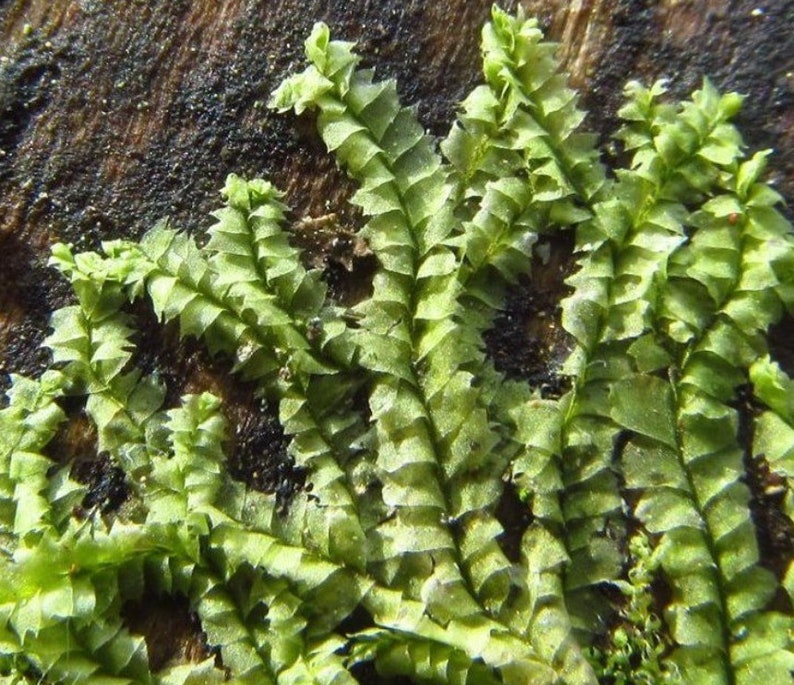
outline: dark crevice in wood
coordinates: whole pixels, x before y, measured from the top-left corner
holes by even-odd
[[[146,643],[150,668],[154,673],[166,667],[184,663],[198,663],[211,656],[215,657],[216,668],[223,668],[220,652],[207,644],[207,637],[202,628],[199,617],[191,608],[187,598],[181,595],[161,595],[145,594],[139,601],[127,602],[122,609],[122,619],[131,633],[143,636]]]

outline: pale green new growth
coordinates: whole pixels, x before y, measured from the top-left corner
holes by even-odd
[[[611,632],[610,641],[604,649],[592,648],[590,653],[599,677],[617,685],[683,685],[678,669],[663,657],[669,647],[660,632],[661,622],[659,617],[654,613],[652,583],[659,570],[658,557],[651,550],[647,537],[639,532],[629,539],[629,567],[626,581],[619,581],[615,583],[627,600],[619,612],[620,625]]]
[[[0,419],[0,521],[4,551],[0,590],[0,663],[8,683],[355,683],[367,661],[382,675],[402,675],[421,683],[536,685],[657,682],[725,685],[790,682],[794,668],[794,616],[775,596],[782,588],[794,603],[794,564],[781,575],[762,567],[744,474],[751,459],[762,460],[777,480],[783,515],[794,521],[794,382],[769,358],[765,332],[794,302],[794,245],[790,227],[775,208],[781,198],[761,181],[767,152],[747,158],[732,119],[742,102],[737,95],[720,96],[708,82],[681,106],[664,102],[664,86],[628,84],[619,138],[629,166],[605,172],[591,135],[578,131],[584,117],[535,21],[495,10],[483,32],[484,82],[466,99],[447,139],[437,146],[398,98],[395,83],[376,81],[347,44],[330,40],[328,27],[318,23],[305,45],[309,66],[280,85],[270,104],[279,111],[313,112],[326,147],[360,187],[352,200],[367,218],[360,234],[379,261],[371,296],[348,311],[328,298],[321,272],[304,268],[286,230],[283,197],[269,182],[230,176],[204,246],[163,222],[138,242],[107,242],[100,255],[55,245],[51,262],[71,281],[77,302],[52,316],[52,367],[38,379],[15,377]],[[126,303],[138,299],[228,360],[277,411],[293,458],[311,484],[285,504],[232,478],[226,460],[229,431],[220,400],[206,392],[165,407],[165,387],[136,368],[135,321]],[[558,400],[495,371],[482,343],[510,288],[529,270],[541,235],[573,230],[576,262],[561,317],[574,347],[563,368],[572,388]],[[84,507],[86,492],[46,451],[66,420],[63,399],[85,397],[85,413],[97,430],[97,450],[125,474],[129,500],[116,512]],[[151,670],[146,642],[125,625],[123,605],[162,595],[187,597],[218,657]],[[508,480],[532,515],[516,556],[507,549],[497,510]],[[751,382],[757,403],[769,407],[754,418],[752,447],[741,440],[737,392]],[[654,604],[653,587],[669,588],[663,604]],[[356,402],[368,397],[367,417]]]

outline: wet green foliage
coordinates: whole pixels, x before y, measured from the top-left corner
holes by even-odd
[[[268,181],[229,178],[207,242],[162,223],[137,242],[110,241],[100,253],[75,254],[67,245],[54,246],[52,262],[72,284],[77,303],[52,314],[52,367],[38,379],[15,377],[0,419],[0,527],[2,531],[0,654],[6,682],[99,683],[353,683],[360,664],[371,661],[379,673],[438,683],[711,683],[790,682],[794,619],[778,598],[794,592],[794,570],[778,577],[760,564],[744,462],[761,454],[785,494],[782,515],[793,516],[794,384],[767,355],[766,331],[794,302],[794,250],[790,227],[775,208],[781,198],[761,181],[767,152],[748,156],[732,123],[742,98],[718,94],[708,82],[682,105],[665,102],[663,85],[628,85],[618,134],[628,165],[605,171],[591,135],[578,131],[584,117],[535,21],[495,9],[483,32],[484,82],[466,99],[447,139],[437,147],[398,99],[395,86],[360,68],[351,44],[331,41],[327,27],[318,24],[305,45],[309,66],[283,83],[270,101],[276,110],[313,111],[326,147],[360,187],[352,199],[368,220],[360,232],[379,262],[371,296],[349,310],[328,299],[321,272],[305,269],[290,242],[281,195]],[[224,447],[229,432],[219,399],[208,393],[184,396],[178,406],[165,406],[165,387],[136,368],[132,300],[146,300],[158,316],[230,360],[273,406],[308,485],[285,506],[229,476]],[[542,399],[540,389],[502,377],[486,356],[482,336],[498,313],[507,289],[529,270],[539,239],[567,230],[576,234],[576,265],[560,312],[574,347],[563,368],[572,388],[558,400]],[[130,497],[117,512],[80,508],[87,490],[45,454],[65,418],[66,397],[85,397],[84,411],[97,430],[97,449],[124,473]],[[121,611],[126,603],[166,595],[187,598],[217,656],[151,671],[144,637],[130,633]],[[508,480],[532,516],[515,554],[507,554],[497,508]],[[740,441],[736,389],[752,382],[758,407],[751,455]],[[356,401],[363,391],[370,405],[365,417]]]

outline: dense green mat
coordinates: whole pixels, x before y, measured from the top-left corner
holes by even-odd
[[[604,169],[593,136],[578,131],[584,117],[535,21],[495,10],[483,32],[484,82],[465,101],[448,137],[438,147],[397,96],[395,85],[359,68],[352,44],[330,41],[328,27],[318,24],[305,44],[309,67],[282,83],[270,103],[278,111],[312,111],[327,148],[360,187],[352,200],[367,219],[361,233],[379,262],[370,297],[349,310],[328,299],[321,272],[305,269],[289,240],[281,194],[267,181],[229,177],[215,224],[201,242],[163,222],[138,242],[113,241],[94,254],[55,245],[52,262],[72,284],[77,303],[53,313],[50,367],[39,379],[15,377],[0,419],[0,521],[4,551],[0,573],[0,661],[7,683],[351,683],[367,668],[421,682],[468,684],[636,683],[775,684],[792,682],[794,570],[773,572],[761,566],[744,471],[759,454],[785,494],[780,516],[794,515],[794,383],[767,355],[766,329],[794,304],[794,250],[790,226],[775,208],[781,199],[762,179],[767,152],[747,156],[731,119],[742,104],[739,95],[719,95],[708,82],[684,104],[666,103],[663,85],[628,84],[618,138],[627,166]],[[219,399],[208,393],[188,395],[171,407],[160,379],[138,370],[131,300],[147,301],[158,316],[227,358],[278,412],[293,458],[308,482],[288,503],[231,478],[223,447],[230,433]],[[482,342],[511,285],[530,268],[538,241],[565,231],[575,234],[576,262],[561,317],[574,347],[563,368],[571,389],[557,400],[495,371]],[[217,654],[151,671],[144,637],[129,632],[123,609],[127,603],[158,596],[185,597]],[[76,396],[97,432],[96,450],[123,473],[128,499],[116,510],[86,500],[86,488],[46,455]],[[532,515],[515,559],[505,553],[497,507],[508,480]],[[752,388],[752,446],[740,441],[739,387]]]

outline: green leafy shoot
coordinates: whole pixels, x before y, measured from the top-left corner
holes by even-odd
[[[0,674],[4,682],[175,685],[202,683],[355,684],[373,673],[424,683],[471,685],[686,683],[744,685],[788,683],[794,675],[794,564],[789,555],[770,564],[754,514],[761,501],[794,533],[794,382],[769,354],[768,329],[794,308],[794,240],[776,192],[763,182],[768,151],[748,156],[733,123],[742,97],[720,94],[708,80],[685,103],[670,103],[663,84],[628,84],[616,138],[627,157],[625,168],[607,168],[549,44],[534,20],[494,7],[482,39],[484,82],[465,99],[447,137],[437,145],[398,95],[397,86],[360,67],[353,44],[332,40],[327,25],[317,24],[306,42],[307,67],[278,86],[269,105],[279,112],[311,113],[329,153],[360,187],[351,200],[365,217],[358,235],[378,261],[370,296],[349,309],[331,298],[321,270],[306,268],[293,242],[284,195],[268,181],[229,176],[205,239],[161,221],[139,241],[111,240],[94,253],[53,245],[52,263],[72,285],[75,303],[53,313],[46,343],[52,362],[40,378],[13,377],[0,416]],[[139,360],[136,313],[148,305],[157,318],[222,357],[277,415],[289,460],[304,479],[288,499],[238,478],[230,460],[240,434],[221,400],[205,387],[172,401],[156,368]],[[559,398],[497,371],[484,342],[512,289],[542,256],[538,243],[567,234],[576,246],[558,321],[570,337],[572,349],[561,370],[571,388]],[[201,653],[155,665],[152,635],[137,634],[129,609],[166,598],[185,599],[205,638]],[[126,500],[120,507],[90,506],[99,484],[78,482],[68,454],[70,428],[83,420],[93,443],[76,457],[105,464],[123,483]],[[748,468],[768,474],[763,496],[749,489]]]
[[[615,581],[627,603],[619,612],[621,622],[611,631],[609,644],[604,649],[590,648],[590,656],[596,663],[599,678],[619,685],[640,684],[654,685],[664,683],[675,684],[683,682],[675,666],[665,663],[665,656],[669,649],[660,630],[662,621],[654,612],[651,586],[659,570],[658,560],[652,551],[647,536],[640,532],[629,540],[629,561],[628,580]]]

